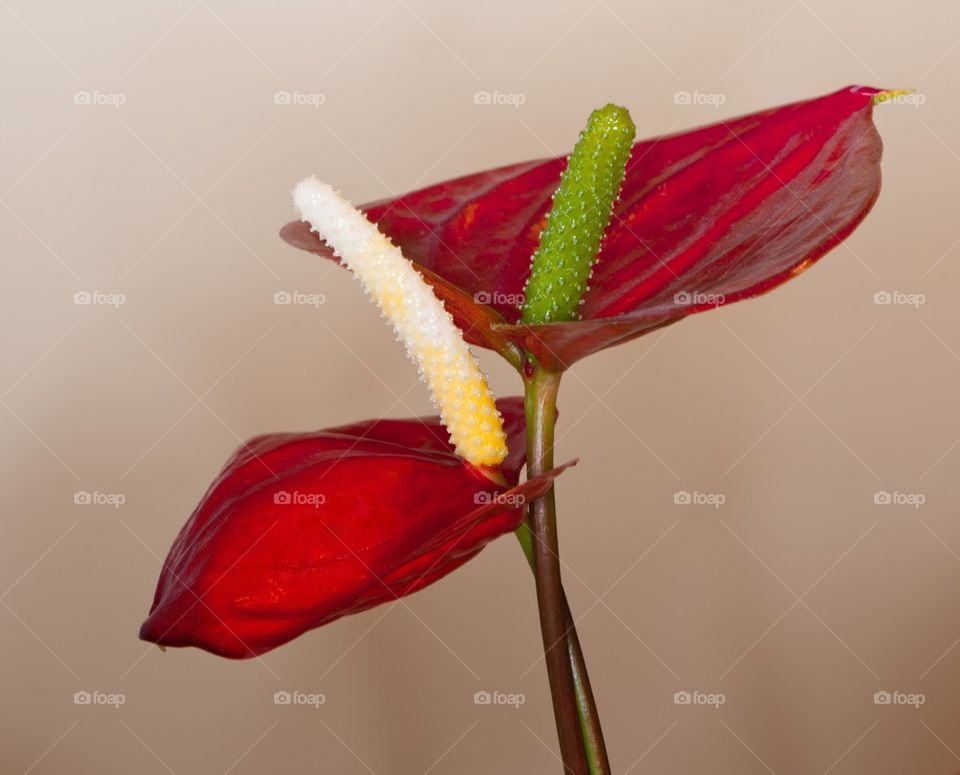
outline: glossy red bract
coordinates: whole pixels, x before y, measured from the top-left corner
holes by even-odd
[[[226,657],[241,658],[259,655],[329,621],[407,595],[450,573],[475,555],[493,538],[515,529],[521,521],[524,500],[543,493],[555,473],[515,486],[525,459],[522,398],[499,400],[512,452],[500,470],[508,485],[499,485],[455,455],[437,418],[370,421],[311,433],[273,434],[252,439],[233,454],[181,531],[164,563],[151,612],[140,631],[141,638],[166,646],[196,646]]]
[[[787,105],[690,131],[635,144],[622,191],[603,244],[579,321],[520,327],[516,300],[524,285],[549,205],[566,162],[564,157],[516,164],[455,179],[362,207],[371,219],[417,264],[472,343],[499,351],[517,363],[517,347],[529,350],[548,368],[563,369],[585,356],[701,311],[761,294],[792,278],[846,238],[868,213],[879,193],[881,141],[872,121],[873,97],[879,89],[852,86],[823,97]],[[285,225],[281,237],[296,247],[331,258],[325,244],[300,221]]]

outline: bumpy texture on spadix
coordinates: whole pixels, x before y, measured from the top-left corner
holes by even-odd
[[[360,281],[393,327],[428,387],[457,453],[468,462],[477,466],[499,464],[507,455],[506,439],[500,417],[484,376],[451,316],[423,278],[395,245],[331,186],[311,177],[299,183],[293,192],[295,204],[302,217],[328,244]]]
[[[579,318],[579,309],[605,231],[610,220],[613,205],[619,194],[635,134],[635,127],[627,109],[611,104],[592,112],[571,155],[553,199],[547,223],[532,261],[531,274],[525,289],[526,300],[522,312],[522,322],[529,324],[569,321]]]

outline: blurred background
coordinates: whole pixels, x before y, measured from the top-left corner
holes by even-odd
[[[805,275],[769,296],[705,314],[578,364],[563,381],[558,457],[582,460],[559,484],[566,585],[588,656],[616,773],[960,773],[960,477],[960,335],[959,110],[960,7],[944,0],[899,5],[818,0],[499,2],[453,4],[430,0],[265,4],[203,0],[146,4],[0,1],[0,80],[6,117],[0,126],[0,227],[2,234],[0,409],[4,518],[0,527],[0,597],[3,770],[10,773],[429,773],[555,772],[559,766],[531,578],[514,541],[500,540],[449,579],[398,604],[339,621],[253,661],[229,662],[195,650],[161,651],[137,639],[166,549],[208,484],[240,439],[268,431],[312,429],[364,418],[432,413],[424,389],[379,316],[346,271],[282,244],[276,230],[293,216],[289,190],[313,172],[361,203],[490,166],[568,152],[591,109],[612,100],[630,107],[642,137],[671,132],[856,84],[917,88],[916,100],[875,111],[885,144],[884,189],[875,210],[849,241]],[[517,393],[520,381],[495,355],[479,354],[498,396]],[[474,705],[477,691],[522,694],[519,706]],[[276,691],[323,695],[323,704],[277,705]],[[277,292],[323,295],[322,304],[276,305]],[[678,691],[720,695],[720,705],[677,704]],[[912,295],[913,303],[875,304],[875,293]],[[914,695],[912,704],[883,704],[884,693]]]

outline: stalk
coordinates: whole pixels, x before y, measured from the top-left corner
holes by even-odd
[[[622,185],[635,134],[634,124],[627,109],[611,104],[592,112],[563,172],[532,260],[521,312],[521,323],[537,325],[576,320],[617,197]],[[609,770],[602,733],[584,661],[561,580],[554,487],[531,503],[525,526],[518,531],[535,576],[541,631],[564,769],[575,775],[588,772],[605,775]],[[562,373],[544,369],[528,354],[523,365],[527,435],[527,471],[531,478],[554,467],[554,432],[557,394]]]
[[[610,775],[610,767],[598,711],[581,645],[571,611],[565,593],[563,603],[566,631],[566,646],[572,671],[583,744],[590,775]],[[534,563],[531,537],[528,523],[524,522],[516,532],[516,537],[533,571]]]
[[[570,619],[561,580],[555,497],[552,487],[548,492],[531,503],[528,513],[530,538],[543,645],[562,759],[566,771],[572,775],[587,775],[588,771],[574,673],[567,646]],[[556,416],[556,399],[561,374],[536,367],[526,384],[525,407],[527,426],[527,467],[530,478],[553,468],[554,429]]]

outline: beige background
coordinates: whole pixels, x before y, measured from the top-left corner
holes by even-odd
[[[503,539],[453,577],[399,605],[343,620],[256,660],[234,664],[194,650],[163,653],[136,640],[164,553],[201,493],[239,439],[270,430],[313,428],[368,417],[430,411],[413,370],[348,274],[281,244],[275,232],[292,214],[288,190],[302,176],[316,172],[361,202],[492,165],[568,151],[590,108],[612,99],[630,107],[644,136],[671,131],[856,84],[918,87],[925,101],[876,111],[886,145],[884,192],[872,215],[845,247],[775,295],[707,314],[579,364],[562,387],[560,458],[583,458],[559,486],[566,579],[591,664],[615,769],[618,773],[960,773],[960,524],[956,510],[960,456],[960,305],[958,86],[960,11],[954,2],[625,2],[283,2],[64,3],[3,0],[0,4],[0,144],[2,487],[5,514],[0,535],[2,770],[11,773],[427,773],[556,772],[555,742],[530,579],[515,543]],[[524,693],[521,709],[474,706],[477,689]],[[321,709],[274,706],[277,690],[324,693]],[[481,357],[500,396],[519,389],[510,370],[485,352]],[[885,690],[924,694],[922,708],[876,706],[872,695]],[[123,693],[121,709],[74,705],[74,691]],[[720,709],[674,705],[680,690],[724,693]],[[274,306],[280,290],[323,293],[321,308]],[[678,490],[724,494],[720,508],[673,505]],[[921,307],[874,305],[879,290],[926,294]],[[73,505],[80,490],[124,495],[121,508]],[[924,495],[922,507],[873,505],[878,490]],[[121,307],[75,305],[74,292],[124,293]],[[524,95],[523,106],[473,104],[478,90]],[[680,90],[724,96],[721,107],[675,105]],[[324,97],[320,106],[274,104],[277,90]]]

